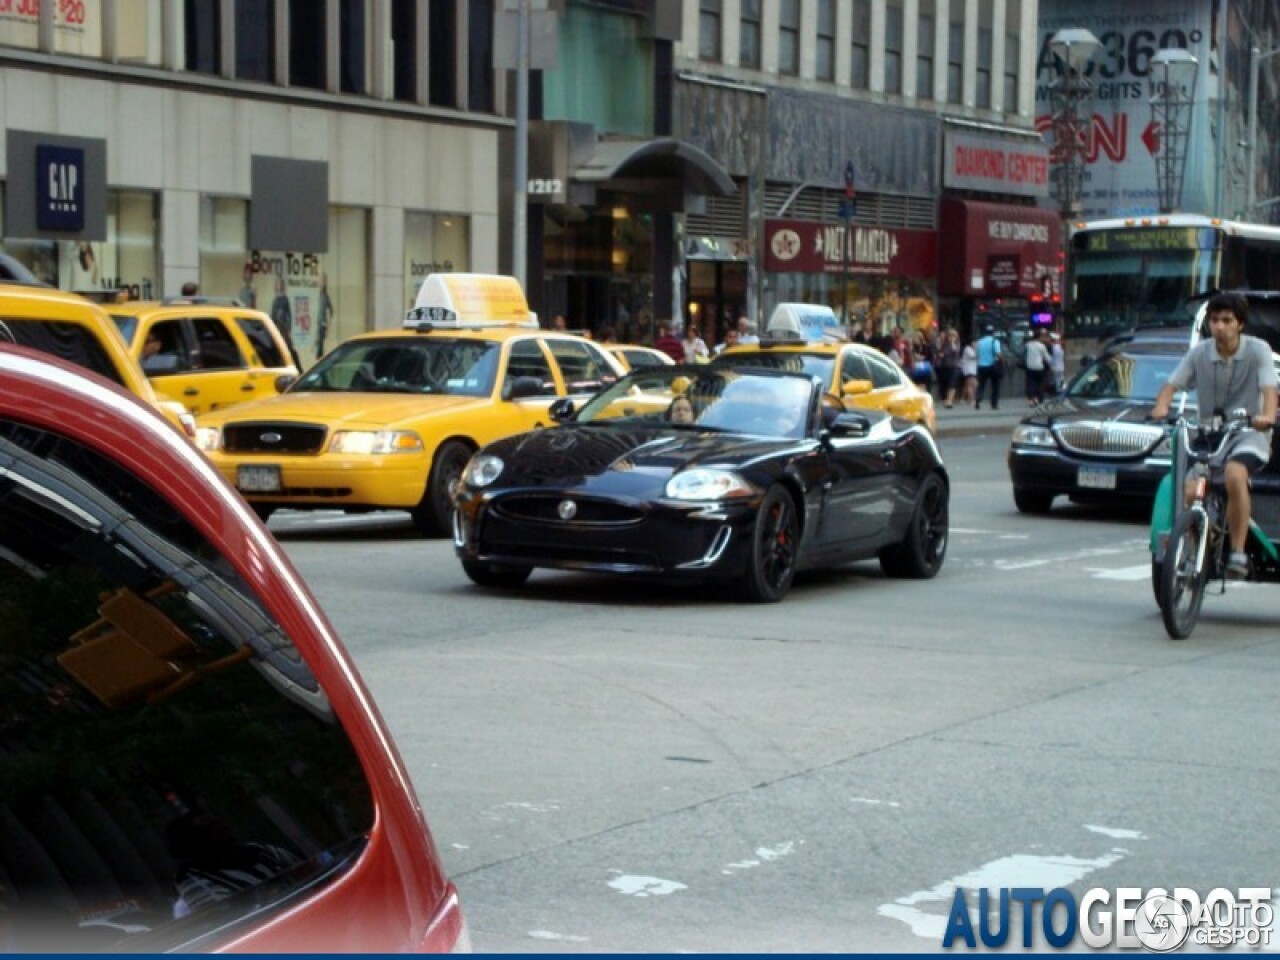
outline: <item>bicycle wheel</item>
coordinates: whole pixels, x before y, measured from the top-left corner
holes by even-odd
[[[1162,580],[1159,600],[1163,623],[1169,636],[1174,639],[1185,639],[1195,628],[1203,600],[1207,577],[1206,569],[1207,551],[1204,563],[1197,563],[1201,541],[1207,534],[1207,519],[1202,512],[1185,511],[1179,515],[1170,534],[1161,572]]]

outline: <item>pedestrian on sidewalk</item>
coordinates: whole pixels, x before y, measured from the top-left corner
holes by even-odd
[[[977,366],[977,387],[975,399],[975,409],[980,409],[987,384],[991,384],[991,409],[999,409],[1000,382],[1003,374],[1003,361],[1001,344],[995,335],[994,327],[989,324],[984,327],[983,336],[976,342]]]
[[[940,336],[937,352],[937,366],[939,393],[946,408],[952,408],[961,379],[961,359],[962,351],[958,331],[951,327]]]
[[[961,355],[961,374],[963,381],[962,403],[969,405],[976,402],[977,371],[977,357],[975,341],[971,338],[964,345]]]
[[[1048,344],[1048,331],[1042,327],[1027,344],[1025,355],[1026,387],[1026,396],[1031,405],[1039,404],[1046,396],[1045,383],[1052,383],[1051,359]]]
[[[1045,392],[1047,396],[1055,396],[1065,389],[1066,378],[1065,373],[1066,364],[1065,357],[1065,351],[1061,342],[1061,337],[1059,333],[1054,332],[1050,334],[1050,342],[1049,346],[1050,356],[1051,383],[1046,385]]]

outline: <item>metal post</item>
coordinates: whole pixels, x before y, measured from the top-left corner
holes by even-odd
[[[841,207],[841,212],[844,223],[843,234],[842,265],[842,324],[847,332],[850,325],[849,296],[849,281],[852,225],[855,214],[855,170],[852,160],[848,160],[844,170],[845,194]]]
[[[512,272],[523,289],[526,281],[528,155],[530,40],[530,0],[519,0],[516,49],[517,53],[515,144],[512,256]]]
[[[1248,163],[1246,169],[1246,196],[1245,217],[1252,217],[1256,199],[1256,155],[1257,117],[1259,74],[1262,57],[1260,49],[1254,45],[1250,52],[1249,102],[1247,141],[1248,149]]]

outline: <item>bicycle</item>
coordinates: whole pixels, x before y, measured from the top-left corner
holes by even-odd
[[[1194,426],[1181,414],[1172,421],[1172,467],[1159,492],[1152,520],[1153,585],[1165,628],[1172,639],[1186,639],[1196,626],[1209,581],[1220,580],[1219,594],[1225,593],[1227,555],[1230,549],[1227,525],[1223,454],[1232,440],[1252,422],[1245,410],[1233,410],[1218,428]],[[1267,534],[1251,518],[1246,550],[1250,557],[1250,579],[1280,579],[1280,554]],[[1172,503],[1181,501],[1190,467],[1196,467],[1190,503],[1174,512]],[[1172,511],[1173,521],[1163,532],[1161,524]]]

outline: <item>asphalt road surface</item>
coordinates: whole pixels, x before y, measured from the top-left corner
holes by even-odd
[[[1063,504],[1046,518],[1015,513],[1003,460],[1008,433],[943,440],[954,483],[950,551],[941,576],[930,582],[887,581],[873,562],[801,578],[781,605],[745,606],[701,589],[541,571],[510,595],[476,588],[464,577],[447,541],[416,538],[403,516],[280,513],[270,523],[353,652],[404,753],[447,867],[460,889],[476,950],[526,952],[673,951],[937,951],[956,887],[1191,887],[1280,887],[1280,775],[1276,699],[1280,682],[1280,589],[1248,584],[1206,599],[1201,625],[1187,641],[1167,640],[1153,601],[1143,511],[1101,510]]]

